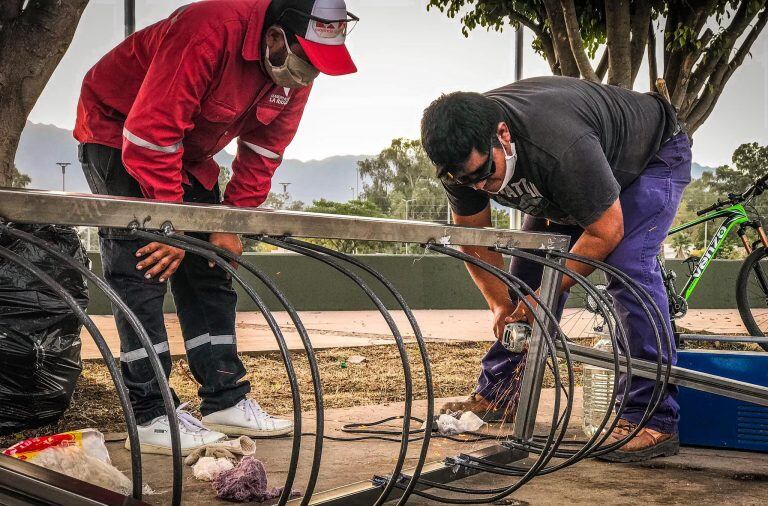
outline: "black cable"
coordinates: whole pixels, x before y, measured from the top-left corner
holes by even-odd
[[[378,280],[394,297],[406,316],[412,328],[419,350],[424,370],[425,384],[427,399],[427,419],[431,420],[434,416],[434,394],[430,364],[425,341],[415,317],[404,298],[391,282],[376,270],[353,257],[321,246],[287,237],[284,241],[296,244],[350,263],[363,270]],[[410,480],[397,504],[400,505],[405,503],[415,486],[428,455],[428,448],[431,435],[431,431],[426,431],[420,454],[411,474]]]
[[[463,252],[435,244],[430,243],[423,246],[427,248],[475,265],[496,277],[517,295],[522,304],[532,313],[535,321],[543,331],[542,336],[556,371],[554,379],[556,385],[552,423],[547,441],[547,447],[549,451],[541,453],[534,463],[520,478],[516,483],[490,497],[479,499],[455,499],[438,496],[420,491],[413,491],[416,495],[438,501],[456,504],[477,504],[497,501],[513,493],[535,476],[540,468],[544,467],[548,463],[557,447],[557,441],[561,441],[564,437],[567,425],[558,426],[559,422],[558,417],[560,410],[560,391],[561,381],[554,342],[548,330],[550,326],[544,323],[540,314],[536,311],[523,293],[523,291],[534,300],[556,330],[561,339],[563,334],[558,322],[550,308],[544,305],[535,291],[521,280],[498,268]],[[571,360],[565,362],[568,367],[569,392],[573,393],[574,379]],[[567,403],[565,410],[568,415],[564,418],[567,422],[573,403]],[[463,463],[459,465],[471,467],[471,463]]]
[[[292,450],[284,488],[280,496],[279,504],[285,504],[289,500],[297,471],[301,440],[301,404],[298,387],[298,383],[286,342],[279,326],[261,298],[257,293],[228,262],[215,253],[206,248],[199,247],[179,240],[174,237],[141,230],[135,228],[130,233],[135,237],[165,244],[199,256],[214,263],[221,268],[240,284],[262,313],[276,339],[290,384],[293,406],[294,432]]]
[[[647,291],[628,275],[616,268],[606,263],[587,258],[573,253],[552,252],[553,256],[557,256],[561,258],[574,260],[607,272],[615,278],[619,278],[629,287],[631,292],[641,305],[654,331],[657,351],[657,371],[653,393],[639,425],[623,441],[628,441],[638,433],[652,416],[663,399],[670,378],[672,365],[672,345],[674,338],[664,323],[665,319],[658,306]],[[650,305],[663,329],[668,359],[667,364],[663,363],[662,345],[658,327],[647,306],[640,297],[642,293]],[[631,381],[629,347],[626,348],[627,381]],[[602,455],[610,452],[603,449],[593,452],[593,456]],[[663,367],[664,371],[663,376],[661,371]]]
[[[271,237],[261,236],[247,236],[250,238],[295,252],[318,260],[333,268],[350,279],[362,289],[381,313],[394,337],[400,354],[404,374],[405,388],[404,419],[410,420],[412,405],[412,378],[407,354],[402,336],[393,318],[381,300],[358,275],[341,265],[333,258],[304,247]],[[408,433],[408,424],[404,424],[400,452],[391,476],[396,477],[400,475],[407,453],[407,447],[409,442]],[[378,506],[384,502],[394,487],[396,479],[389,479],[381,494],[373,504]]]
[[[141,457],[136,420],[121,373],[117,368],[113,359],[112,354],[101,332],[91,318],[64,287],[35,265],[6,248],[0,245],[0,257],[17,264],[29,272],[54,292],[70,309],[81,323],[89,332],[99,350],[115,386],[117,395],[125,418],[128,435],[131,445],[132,497],[138,500],[142,500],[142,479]]]
[[[299,335],[306,352],[312,380],[315,401],[316,421],[315,437],[312,462],[310,472],[301,502],[302,506],[308,504],[314,492],[321,464],[323,446],[324,426],[324,405],[321,379],[315,353],[307,331],[297,311],[271,278],[238,255],[200,239],[188,235],[178,234],[173,234],[174,238],[190,244],[209,249],[228,261],[236,262],[256,277],[269,289],[289,315]],[[311,433],[301,433],[306,435]]]
[[[180,506],[183,487],[182,478],[183,474],[180,438],[176,408],[168,382],[158,356],[146,331],[138,318],[113,289],[103,280],[71,257],[60,252],[47,242],[35,236],[0,223],[0,228],[7,234],[35,245],[67,265],[76,270],[104,293],[116,309],[122,313],[137,336],[148,356],[150,366],[157,379],[165,411],[171,428],[172,468],[172,506]],[[139,451],[132,446],[131,451]]]

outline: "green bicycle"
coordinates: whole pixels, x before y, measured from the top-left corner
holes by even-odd
[[[670,304],[670,314],[674,331],[677,336],[675,320],[685,315],[688,308],[688,302],[711,262],[717,255],[728,236],[735,229],[747,254],[738,276],[736,290],[736,302],[742,321],[751,336],[764,337],[768,332],[768,241],[759,216],[750,203],[768,189],[768,173],[757,180],[740,194],[728,194],[727,199],[720,200],[696,213],[700,218],[673,228],[668,232],[669,236],[703,223],[724,218],[705,251],[701,257],[692,257],[685,261],[689,269],[689,276],[682,290],[678,292],[675,287],[676,273],[665,269],[662,255],[658,258]],[[757,233],[758,239],[752,242],[747,233],[749,229]],[[768,351],[768,343],[759,343],[762,348]],[[747,209],[753,210],[754,219],[748,214]]]

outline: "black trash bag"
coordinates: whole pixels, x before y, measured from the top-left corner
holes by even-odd
[[[0,258],[0,435],[7,435],[57,422],[69,406],[77,380],[82,370],[80,333],[81,324],[71,309],[48,287],[22,266]],[[39,248],[25,241],[18,240],[0,231],[0,245],[12,251],[35,265],[48,274],[70,293],[84,310],[89,301],[86,280],[80,273]],[[74,228],[49,225],[12,225],[10,226],[29,233],[51,244],[58,251],[74,258],[84,266],[90,267],[89,260]]]

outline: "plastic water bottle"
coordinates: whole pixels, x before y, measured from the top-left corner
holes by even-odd
[[[584,364],[583,369],[583,411],[582,428],[587,437],[592,437],[597,431],[607,412],[613,410],[610,400],[613,391],[614,377],[614,371]],[[612,343],[608,331],[597,334],[597,341],[593,348],[612,353]]]

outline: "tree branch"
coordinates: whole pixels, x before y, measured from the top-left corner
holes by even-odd
[[[630,24],[632,37],[630,45],[631,67],[631,83],[635,82],[638,73],[642,62],[648,40],[648,26],[651,20],[651,7],[648,0],[637,0],[635,7],[635,11],[631,18]]]
[[[693,73],[691,81],[691,88],[687,91],[696,97],[704,84],[715,70],[716,66],[721,63],[721,55],[724,53],[729,54],[738,38],[744,31],[757,13],[750,15],[750,1],[742,1],[734,16],[730,25],[723,31],[714,37],[710,37],[710,42],[708,50],[704,53],[704,57]]]
[[[706,120],[713,110],[728,81],[734,73],[742,64],[754,43],[768,22],[768,6],[764,3],[764,7],[758,16],[757,20],[731,61],[719,67],[710,80],[710,82],[701,98],[688,116],[689,127],[693,132]]]
[[[605,3],[607,44],[609,52],[609,65],[608,84],[620,86],[626,88],[631,88],[632,64],[630,46],[630,0],[614,0]]]
[[[570,48],[582,77],[593,82],[601,82],[594,70],[584,49],[578,20],[574,3],[574,0],[560,0],[563,17],[567,32]]]
[[[607,47],[606,47],[599,61],[595,71],[601,83],[604,79],[606,74],[609,66],[609,53]]]
[[[561,75],[565,76],[576,77],[580,77],[580,72],[569,43],[565,22],[559,0],[543,0],[550,25],[550,32],[552,36],[553,45]]]

